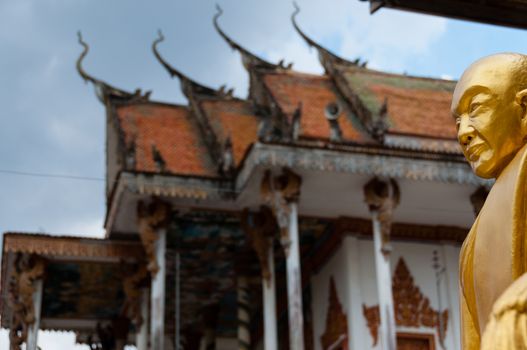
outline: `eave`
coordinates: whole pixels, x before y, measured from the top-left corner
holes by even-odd
[[[510,0],[501,0],[498,5],[485,0],[481,1],[472,0],[439,0],[433,1],[411,0],[369,0],[371,14],[384,7],[452,18],[510,27],[522,29],[527,29],[527,4],[522,4],[518,1]]]

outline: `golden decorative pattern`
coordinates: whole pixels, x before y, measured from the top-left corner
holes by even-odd
[[[135,243],[115,242],[99,239],[93,239],[69,237],[63,237],[34,234],[5,233],[4,238],[4,244],[3,249],[4,253],[25,253],[41,255],[77,257],[98,257],[121,258],[141,258],[145,255],[141,245]]]
[[[326,329],[321,337],[322,349],[326,350],[331,349],[337,349],[348,350],[348,324],[346,315],[344,314],[342,306],[338,298],[334,279],[332,275],[330,279],[329,294],[329,305],[326,317]],[[340,347],[335,347],[338,343]]]
[[[423,295],[419,288],[415,284],[410,272],[402,256],[398,261],[392,281],[392,286],[394,302],[395,319],[397,326],[418,328],[425,327],[436,328],[443,341],[446,335],[448,321],[448,310],[444,310],[441,314],[430,306],[429,299]],[[377,344],[378,338],[378,328],[380,324],[378,305],[368,307],[363,304],[363,313],[365,317],[373,339],[373,345]]]

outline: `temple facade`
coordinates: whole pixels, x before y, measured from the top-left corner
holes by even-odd
[[[84,49],[76,65],[82,78],[92,84],[106,109],[106,236],[103,240],[6,232],[4,236],[1,283],[1,326],[10,329],[11,349],[36,349],[38,330],[76,331],[77,341],[96,349],[123,349],[128,343],[141,350],[184,349],[346,350],[371,349],[460,349],[458,287],[458,256],[461,245],[491,183],[474,176],[458,147],[455,124],[448,110],[455,81],[399,75],[368,69],[366,61],[340,58],[304,34],[294,15],[292,21],[301,39],[316,50],[325,73],[317,76],[295,71],[291,64],[268,62],[238,44],[220,28],[221,9],[212,22],[226,43],[240,55],[250,81],[247,99],[237,98],[226,87],[215,89],[196,82],[162,57],[162,34],[152,43],[153,54],[170,76],[177,78],[188,103],[180,105],[151,101],[149,92],[121,90],[87,73],[82,65],[89,47],[78,37]]]

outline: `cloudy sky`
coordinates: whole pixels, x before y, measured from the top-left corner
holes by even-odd
[[[212,28],[211,19],[215,12],[215,0],[167,0],[145,1],[119,0],[0,0],[0,232],[23,231],[103,237],[102,222],[105,210],[104,183],[98,180],[104,178],[104,109],[96,98],[90,85],[86,85],[75,71],[75,61],[81,51],[76,39],[76,31],[80,29],[91,48],[84,67],[93,75],[124,89],[133,90],[138,87],[153,91],[152,99],[185,104],[177,81],[171,80],[151,54],[150,45],[158,29],[162,29],[167,40],[159,47],[162,53],[177,67],[200,82],[216,87],[226,84],[234,88],[237,96],[246,97],[247,77],[237,54],[231,51]],[[354,0],[297,0],[302,9],[298,19],[307,34],[345,58],[363,57],[374,68],[394,72],[456,79],[467,65],[479,57],[497,52],[525,50],[525,31],[516,30],[388,10],[382,10],[370,17],[367,4]],[[293,9],[292,2],[280,0],[218,0],[225,12],[221,20],[224,30],[248,49],[272,61],[293,61],[295,70],[322,73],[314,51],[310,51],[291,26],[289,17]],[[72,349],[73,335],[43,333],[39,340],[42,349]],[[94,178],[90,181],[50,177],[44,174],[68,175]],[[8,350],[6,331],[0,331],[0,350]],[[20,173],[42,174],[29,177]]]

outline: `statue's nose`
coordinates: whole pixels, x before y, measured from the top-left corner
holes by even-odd
[[[475,136],[476,131],[472,125],[469,118],[465,117],[466,118],[461,118],[461,119],[458,130],[458,139],[461,145],[466,146],[470,143]]]

